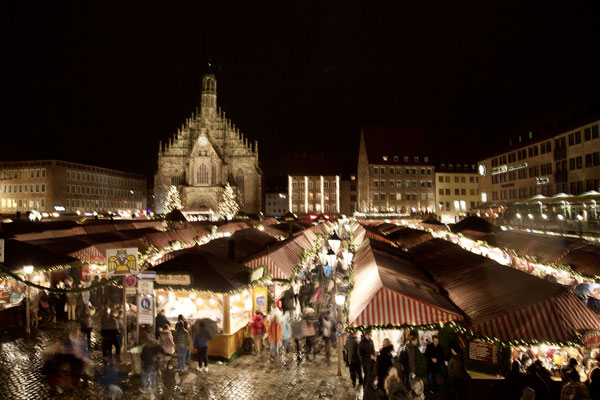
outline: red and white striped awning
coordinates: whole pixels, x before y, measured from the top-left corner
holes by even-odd
[[[532,305],[481,323],[473,324],[472,330],[485,336],[498,338],[502,340],[516,340],[514,339],[557,342],[573,340],[577,333],[591,329],[600,329],[600,319],[571,292],[565,292],[557,296],[537,304]]]
[[[460,314],[441,308],[396,292],[387,288],[381,288],[371,299],[369,303],[350,325],[354,327],[364,325],[364,326],[393,325],[411,325],[416,326],[437,323],[444,323],[450,321],[458,321],[464,319]]]
[[[105,257],[95,246],[91,246],[75,252],[69,254],[73,257],[77,258],[83,262],[88,263],[103,264],[106,262]]]
[[[267,266],[266,267],[265,275],[271,275],[275,279],[289,279],[279,268],[271,258],[272,257],[268,256],[262,256],[250,261],[245,263],[246,266],[250,268],[255,268],[263,266]]]

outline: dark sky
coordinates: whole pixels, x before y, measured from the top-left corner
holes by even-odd
[[[218,103],[248,138],[259,140],[261,166],[267,175],[282,174],[286,151],[326,151],[346,164],[356,159],[360,124],[412,125],[427,129],[431,146],[447,149],[462,147],[458,156],[488,149],[525,121],[572,104],[587,104],[600,94],[600,3],[573,1],[552,5],[547,2],[438,2],[396,1],[387,3],[342,1],[251,1],[231,3],[223,1],[170,2],[178,5],[161,5],[95,2],[42,2],[35,6],[27,1],[4,1],[1,22],[5,29],[1,117],[2,140],[0,150],[1,159],[59,158],[151,174],[155,171],[159,140],[167,140],[199,104],[201,78],[209,58],[218,66]]]

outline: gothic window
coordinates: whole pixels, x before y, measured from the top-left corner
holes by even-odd
[[[209,183],[208,178],[209,180],[208,173],[208,169],[206,165],[205,164],[201,164],[199,170],[199,184],[207,184]]]
[[[217,183],[217,178],[216,165],[212,164],[211,167],[211,182],[213,185]]]

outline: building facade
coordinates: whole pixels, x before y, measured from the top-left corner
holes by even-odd
[[[302,215],[306,214],[335,213],[340,213],[340,175],[309,175],[288,175],[288,194],[289,210],[296,214]]]
[[[387,213],[396,214],[405,214],[435,212],[435,167],[426,151],[425,144],[419,144],[422,140],[421,132],[405,129],[373,127],[362,128],[360,140],[357,179],[358,177],[358,210],[363,213],[383,214]]]
[[[1,187],[0,192],[0,212],[11,213],[31,211],[48,212],[66,211],[77,212],[99,212],[132,213],[147,210],[147,180],[144,175],[58,160],[35,160],[37,161],[0,162]]]
[[[356,173],[351,175],[342,177],[341,184],[340,192],[341,198],[340,204],[341,208],[340,212],[347,216],[352,216],[358,209],[358,190],[357,186]]]
[[[455,223],[468,214],[470,210],[478,206],[480,201],[479,184],[479,177],[476,164],[452,163],[442,163],[436,166],[435,178],[436,186],[436,212],[441,222],[446,223]]]
[[[538,139],[534,138],[531,132],[520,142],[508,149],[493,156],[480,161],[479,165],[481,201],[492,203],[508,203],[541,195],[547,197],[562,193],[575,195],[600,188],[600,154],[599,119],[586,124]]]
[[[265,197],[265,216],[279,216],[283,215],[289,211],[288,193],[267,193]]]
[[[201,107],[185,123],[168,143],[159,146],[158,161],[158,169],[154,177],[155,197],[155,205],[158,213],[165,213],[163,205],[171,185],[177,186],[180,194],[184,214],[215,215],[223,195],[225,185],[229,183],[236,192],[240,211],[249,214],[258,214],[261,210],[262,173],[258,160],[258,143],[251,144],[217,106],[217,82],[214,75],[208,74],[203,76]]]

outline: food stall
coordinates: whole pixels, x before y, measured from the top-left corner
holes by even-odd
[[[167,317],[174,324],[180,314],[185,316],[192,325],[198,319],[207,318],[216,321],[218,334],[209,342],[208,355],[217,357],[230,358],[242,347],[242,342],[248,334],[247,324],[256,308],[266,301],[266,289],[260,286],[265,279],[261,271],[254,271],[241,264],[202,251],[198,245],[173,258],[152,268],[156,275],[155,290],[157,311],[164,310]]]

